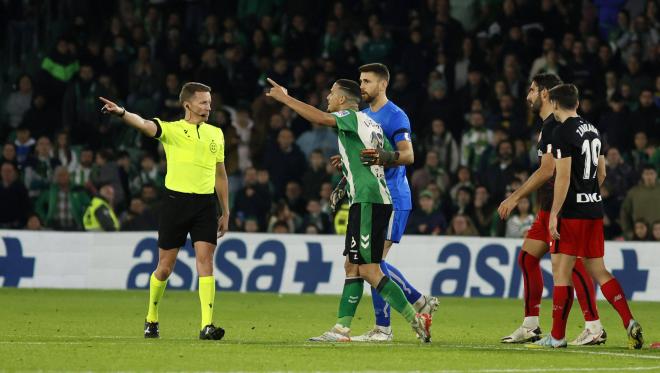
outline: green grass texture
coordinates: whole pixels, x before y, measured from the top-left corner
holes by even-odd
[[[433,343],[426,345],[420,344],[403,318],[395,312],[392,317],[394,341],[383,344],[354,342],[329,344],[308,342],[309,337],[319,335],[334,325],[339,296],[285,295],[266,293],[216,293],[214,322],[227,330],[223,341],[199,341],[200,308],[197,292],[167,290],[160,304],[160,339],[146,340],[142,337],[149,292],[143,290],[125,291],[19,289],[2,288],[0,292],[0,371],[56,371],[69,372],[92,371],[185,371],[189,372],[228,371],[289,371],[310,372],[333,371],[541,372],[660,371],[660,350],[648,349],[649,342],[660,341],[660,302],[631,302],[632,312],[644,328],[646,344],[642,350],[628,350],[626,333],[617,314],[607,302],[599,302],[600,316],[610,338],[603,346],[575,347],[560,350],[530,349],[522,345],[502,345],[499,340],[519,326],[522,319],[523,305],[521,300],[491,299],[442,298],[432,327]],[[364,296],[352,327],[353,335],[361,334],[372,327],[374,319],[370,297]],[[583,327],[579,305],[575,302],[568,325],[567,338],[572,339],[580,333]],[[544,333],[550,332],[552,304],[544,299],[541,315],[541,325]]]

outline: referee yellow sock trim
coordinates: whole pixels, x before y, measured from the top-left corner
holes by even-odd
[[[199,294],[201,309],[201,330],[205,326],[213,323],[213,307],[215,295],[215,280],[214,276],[205,276],[203,277],[199,277]]]
[[[164,293],[167,284],[167,280],[161,281],[157,279],[153,272],[150,278],[150,286],[149,305],[148,312],[146,318],[146,322],[158,322],[158,309],[159,305]]]

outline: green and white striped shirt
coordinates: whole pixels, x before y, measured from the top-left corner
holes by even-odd
[[[381,126],[365,114],[351,110],[342,110],[331,114],[336,118],[338,133],[338,141],[342,164],[342,171],[347,181],[347,194],[351,205],[355,203],[370,203],[391,204],[392,200],[385,180],[384,167],[379,165],[369,166],[363,165],[360,160],[360,151],[367,148],[374,149],[384,148],[391,150],[390,141],[385,141]]]

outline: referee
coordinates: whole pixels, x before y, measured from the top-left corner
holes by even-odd
[[[159,263],[150,278],[149,307],[145,322],[144,338],[159,338],[158,307],[166,287],[167,281],[174,267],[179,249],[183,246],[189,233],[193,243],[199,280],[199,294],[202,318],[199,339],[220,340],[226,331],[213,325],[213,307],[216,283],[213,274],[213,258],[218,239],[227,231],[229,215],[228,198],[228,181],[224,163],[224,136],[220,129],[206,123],[211,109],[211,87],[200,83],[188,82],[182,86],[179,99],[185,110],[185,118],[171,123],[157,119],[144,119],[107,99],[99,97],[104,104],[102,111],[119,117],[125,123],[146,135],[158,139],[163,145],[167,159],[166,190],[159,222],[158,242],[159,248]],[[223,213],[218,217],[215,202],[216,194]]]

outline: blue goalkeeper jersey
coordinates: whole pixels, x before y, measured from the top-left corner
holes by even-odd
[[[400,141],[411,141],[410,133],[411,133],[410,121],[406,113],[392,102],[388,101],[381,109],[374,113],[369,106],[361,111],[381,125],[384,134],[394,149],[396,149],[396,143]],[[412,210],[411,192],[406,174],[406,166],[400,165],[401,166],[385,168],[385,176],[387,185],[391,195],[394,210]]]

